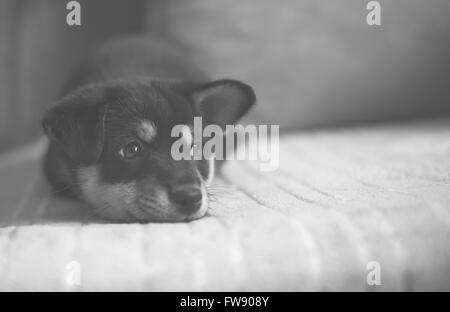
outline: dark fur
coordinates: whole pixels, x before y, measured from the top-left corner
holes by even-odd
[[[209,167],[207,161],[173,160],[170,154],[171,144],[178,138],[171,138],[170,133],[172,127],[178,124],[192,125],[194,116],[203,116],[204,122],[222,125],[232,124],[245,114],[255,101],[255,95],[250,87],[240,82],[232,80],[221,80],[209,83],[205,75],[191,66],[168,47],[149,39],[136,38],[117,41],[106,45],[98,51],[73,74],[64,88],[62,99],[54,106],[47,111],[42,121],[45,132],[51,141],[45,160],[45,174],[56,191],[84,199],[77,176],[77,169],[89,166],[98,166],[102,182],[109,184],[137,181],[138,191],[143,194],[152,194],[155,184],[169,191],[181,185],[191,185],[198,186],[201,182],[196,170],[206,179]],[[118,151],[131,140],[136,140],[136,123],[141,120],[151,120],[156,126],[158,134],[153,142],[145,145],[143,157],[128,160],[117,157]],[[152,216],[138,218],[138,221],[152,221]]]

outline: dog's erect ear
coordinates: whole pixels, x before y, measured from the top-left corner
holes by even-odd
[[[106,111],[106,100],[104,96],[103,88],[96,86],[86,86],[71,93],[63,98],[53,107],[48,110],[44,116],[42,123],[44,131],[47,136],[64,150],[72,161],[83,164],[91,164],[96,162],[102,153],[104,140],[104,118]]]
[[[255,93],[251,87],[241,82],[234,80],[218,80],[213,82],[200,85],[195,88],[191,91],[191,96],[197,111],[201,114],[208,124],[217,124],[223,128],[229,124],[233,124],[239,120],[255,103],[256,99]]]

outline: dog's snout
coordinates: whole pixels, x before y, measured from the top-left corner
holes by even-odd
[[[201,207],[202,199],[202,193],[200,188],[198,187],[187,185],[182,185],[171,189],[171,200],[179,205],[179,210],[187,214],[191,214],[197,211]]]

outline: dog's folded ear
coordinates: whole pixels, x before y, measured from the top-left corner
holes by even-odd
[[[53,141],[61,147],[72,161],[83,164],[91,164],[96,162],[99,158],[103,150],[104,134],[104,118],[106,111],[106,102],[102,88],[95,85],[90,85],[77,90],[67,95],[45,113],[42,124],[45,134]]]
[[[252,88],[248,85],[239,81],[233,80],[218,80],[213,82],[200,85],[194,88],[190,93],[196,109],[202,116],[208,124],[217,124],[223,128],[229,124],[233,124],[239,120],[242,116],[246,114],[251,107],[255,104],[256,98],[255,94]]]

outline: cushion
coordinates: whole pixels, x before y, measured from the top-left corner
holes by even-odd
[[[111,224],[96,220],[82,204],[54,197],[42,177],[41,158],[46,145],[44,140],[0,156],[0,290],[111,291],[117,290],[158,291],[276,291],[353,290],[357,291],[388,290],[450,290],[450,161],[450,124],[448,120],[407,124],[287,134],[281,138],[279,169],[272,171],[261,171],[258,163],[253,161],[229,161],[223,169],[223,176],[216,179],[213,191],[216,199],[211,205],[209,214],[203,219],[187,223]],[[379,276],[381,285],[373,285],[373,276]]]

